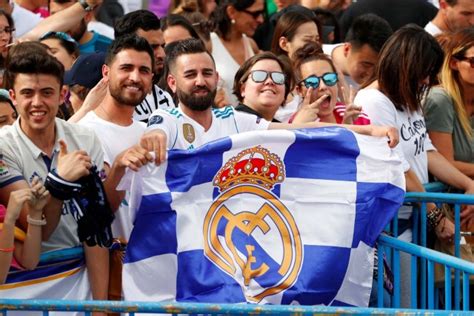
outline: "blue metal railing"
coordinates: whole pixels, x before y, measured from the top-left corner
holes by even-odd
[[[314,315],[327,314],[339,315],[343,314],[360,315],[391,315],[396,314],[419,315],[429,315],[434,313],[434,311],[423,310],[403,309],[364,308],[346,307],[306,306],[284,305],[262,305],[240,304],[209,304],[205,303],[147,302],[92,301],[74,301],[52,300],[28,300],[0,299],[0,314],[7,315],[6,311],[46,311],[43,315],[49,315],[48,311],[84,312],[86,316],[91,314],[91,312],[110,312],[127,313],[131,316],[142,313],[163,314],[197,314],[220,315],[280,315],[284,316],[297,315]],[[436,315],[472,315],[472,312],[452,311],[436,311]]]
[[[461,295],[461,281],[460,276],[461,270],[464,274],[462,281],[464,291],[463,300],[463,310],[469,310],[469,275],[471,272],[451,266],[451,262],[437,262],[436,260],[425,258],[424,255],[418,255],[410,253],[412,255],[411,262],[411,308],[425,308],[432,309],[438,307],[438,291],[429,285],[434,281],[434,263],[438,263],[449,266],[445,270],[445,281],[444,285],[445,293],[445,309],[460,309]],[[427,238],[426,203],[445,203],[453,205],[454,211],[455,236],[454,237],[454,251],[455,257],[460,258],[460,243],[461,237],[460,230],[460,212],[462,204],[469,204],[474,205],[474,196],[461,194],[426,192],[411,192],[406,194],[405,203],[416,203],[413,214],[413,242],[425,248],[427,244]],[[400,258],[398,249],[393,251],[388,251],[388,257],[391,259],[395,282],[394,287],[395,294],[391,303],[393,307],[400,307],[400,285]],[[445,186],[440,183],[433,183],[424,187],[428,190],[433,191],[445,190]],[[392,232],[394,236],[398,236],[398,219],[394,218],[392,225]],[[454,269],[454,284],[451,284],[451,270]],[[454,285],[454,304],[452,304],[451,290]],[[451,256],[435,252],[445,259]],[[461,260],[469,266],[474,267],[474,264]],[[381,279],[378,284],[378,290],[382,289]],[[378,305],[382,306],[382,298],[379,297]],[[379,261],[379,270],[384,268]]]

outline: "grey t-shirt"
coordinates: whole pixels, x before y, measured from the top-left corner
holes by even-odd
[[[470,163],[474,162],[474,138],[465,134],[460,123],[457,112],[455,110],[453,100],[443,88],[433,88],[430,92],[426,100],[424,107],[424,113],[428,131],[433,131],[446,133],[450,133],[452,136],[454,152],[454,159],[458,161],[470,162]],[[471,117],[471,128],[474,128],[474,121]]]

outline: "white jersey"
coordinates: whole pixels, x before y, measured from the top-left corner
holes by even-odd
[[[424,30],[433,36],[435,36],[444,32],[437,26],[430,21],[424,28]]]
[[[144,132],[146,127],[145,123],[134,120],[130,126],[121,126],[105,120],[99,117],[95,112],[91,111],[79,121],[79,124],[86,126],[94,130],[101,142],[105,155],[104,161],[111,166],[118,155],[125,150],[137,144]],[[125,198],[121,203],[118,210],[115,214],[115,218],[112,227],[113,236],[122,238],[128,240],[133,226],[131,214],[129,214],[128,201],[128,191]]]
[[[363,106],[363,110],[370,118],[372,124],[376,125],[393,126],[399,130],[400,143],[394,149],[401,159],[405,171],[411,170],[415,173],[422,184],[428,183],[428,161],[427,152],[435,149],[432,144],[426,129],[426,124],[421,112],[398,111],[388,97],[376,89],[363,89],[358,92],[354,101],[355,104],[359,104]],[[402,218],[411,215],[401,210],[398,216]]]
[[[62,139],[66,142],[69,152],[77,150],[85,150],[89,155],[93,163],[97,166],[98,170],[102,170],[103,166],[103,154],[100,142],[94,133],[88,128],[75,124],[71,124],[57,118],[55,119],[56,135],[55,143],[53,153],[51,158],[41,151],[24,133],[21,129],[19,124],[21,117],[11,126],[6,126],[0,129],[0,188],[20,180],[26,180],[29,184],[36,175],[43,183],[49,171],[57,166],[57,159],[59,151],[59,140]],[[73,203],[66,200],[63,204],[61,217],[58,225],[49,239],[42,243],[42,252],[75,247],[80,245],[77,233],[77,222],[72,215],[78,211]]]
[[[220,109],[212,109],[212,122],[210,127],[206,132],[201,125],[185,114],[179,107],[171,110],[158,110],[152,114],[149,120],[147,130],[160,129],[164,131],[167,136],[167,149],[193,149],[214,140],[231,135],[248,131],[261,130],[267,130],[270,122],[253,115],[236,111],[233,107],[229,106]]]
[[[135,120],[147,123],[150,116],[153,112],[159,109],[171,109],[176,107],[172,98],[170,94],[160,88],[156,85],[153,85],[152,92],[148,94],[141,104],[136,107],[133,116]]]

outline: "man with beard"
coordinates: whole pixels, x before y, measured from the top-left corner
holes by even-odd
[[[108,83],[108,91],[102,102],[95,110],[88,113],[78,122],[93,129],[101,141],[104,152],[105,171],[107,175],[105,187],[110,204],[115,213],[115,219],[112,225],[113,236],[124,242],[128,240],[132,226],[132,220],[128,211],[127,198],[124,191],[117,191],[116,188],[127,167],[136,171],[145,164],[153,160],[151,155],[144,149],[137,145],[146,127],[144,123],[138,121],[133,118],[135,107],[141,103],[151,88],[153,73],[152,69],[154,60],[153,50],[145,39],[132,34],[120,37],[113,42],[106,57],[102,70],[103,77]],[[114,256],[112,254],[112,263],[109,293],[109,299],[120,299],[121,293],[120,265],[121,261],[113,261]]]
[[[79,50],[81,54],[83,53],[106,52],[108,48],[112,41],[111,39],[101,34],[91,31],[87,31],[87,25],[91,20],[93,16],[93,13],[88,6],[89,5],[81,0],[80,3],[83,4],[85,10],[89,11],[85,16],[79,23],[79,24],[69,30],[68,32],[79,44]],[[69,7],[73,5],[78,1],[75,0],[54,0],[49,3],[49,8],[51,16],[52,15]]]
[[[154,112],[148,122],[147,133],[141,138],[140,145],[155,153],[155,162],[158,164],[166,160],[166,149],[192,149],[219,138],[247,131],[273,129],[285,129],[310,128],[334,125],[314,121],[312,114],[316,107],[309,106],[303,110],[309,113],[307,121],[312,123],[290,124],[274,123],[258,118],[253,115],[236,111],[230,106],[219,109],[211,108],[214,102],[219,77],[216,71],[214,60],[200,40],[188,39],[176,43],[174,47],[169,51],[165,61],[169,68],[167,79],[168,85],[178,97],[179,101],[178,108],[169,110],[160,109]],[[339,125],[362,134],[382,137],[388,135],[391,148],[398,143],[398,131],[391,127],[344,125]]]
[[[136,10],[125,15],[116,21],[114,28],[116,38],[129,34],[133,34],[145,38],[153,49],[155,60],[153,70],[154,75],[153,80],[154,84],[151,91],[142,102],[135,109],[134,117],[135,119],[146,123],[153,112],[159,108],[164,109],[176,108],[173,100],[169,93],[160,88],[157,84],[163,73],[165,55],[163,34],[160,28],[160,21],[156,15],[147,10]]]

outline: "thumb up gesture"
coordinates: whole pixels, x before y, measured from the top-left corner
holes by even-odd
[[[67,144],[62,140],[59,141],[60,148],[59,155],[58,154],[57,172],[60,177],[70,182],[74,182],[84,176],[89,175],[89,170],[92,165],[91,159],[87,153],[83,150],[77,150],[70,152],[68,152]]]

